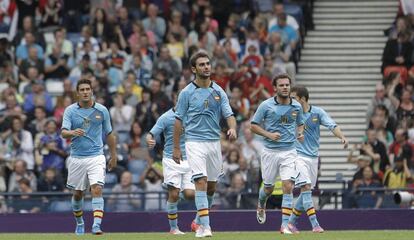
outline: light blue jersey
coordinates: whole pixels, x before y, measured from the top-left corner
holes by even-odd
[[[260,104],[252,119],[251,123],[259,125],[265,130],[272,133],[279,132],[281,135],[280,139],[276,141],[266,138],[264,138],[264,146],[269,149],[276,149],[289,150],[295,148],[296,137],[297,127],[303,124],[303,111],[301,105],[296,100],[292,99],[291,100],[290,104],[280,104],[277,100],[275,96],[266,100]]]
[[[183,122],[185,129],[185,141],[215,141],[220,139],[220,123],[221,117],[227,118],[233,115],[227,95],[220,86],[213,82],[211,84],[208,88],[201,88],[194,82],[192,82],[183,89],[179,95],[177,104],[175,117]]]
[[[150,131],[150,132],[154,137],[159,136],[162,132],[164,136],[164,140],[165,144],[164,145],[163,156],[167,158],[171,158],[172,160],[173,150],[173,138],[175,119],[175,113],[174,109],[170,109],[170,110],[161,115],[158,119],[156,123]],[[186,157],[184,135],[184,134],[180,136],[180,147],[182,154],[182,159],[185,161]]]
[[[85,136],[73,137],[71,140],[71,156],[76,157],[91,157],[103,154],[103,133],[106,135],[110,134],[112,130],[111,122],[109,113],[106,107],[96,102],[91,108],[81,108],[78,103],[74,103],[66,108],[63,116],[62,129],[71,130],[79,128],[83,129],[85,132]]]
[[[331,131],[337,126],[333,119],[321,108],[316,106],[310,106],[309,111],[303,114],[305,124],[304,129],[304,141],[302,142],[296,141],[296,148],[299,155],[310,157],[314,158],[319,156],[318,150],[319,150],[320,129],[320,125],[327,127]]]

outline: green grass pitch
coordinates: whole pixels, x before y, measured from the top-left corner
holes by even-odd
[[[345,239],[354,240],[390,240],[394,239],[401,240],[410,240],[414,239],[414,231],[398,230],[400,231],[387,231],[328,231],[322,234],[316,234],[309,232],[302,232],[297,235],[282,235],[277,232],[213,232],[213,237],[208,239],[227,240],[270,240],[281,239],[304,240],[341,240]],[[81,236],[76,236],[72,234],[20,234],[0,234],[0,239],[17,240],[30,240],[34,239],[45,240],[67,240],[101,239],[99,240],[109,239],[132,240],[132,239],[149,240],[171,240],[169,239],[179,240],[196,239],[193,233],[186,233],[186,235],[176,236],[170,235],[166,233],[107,233],[101,236],[95,236],[88,234]]]

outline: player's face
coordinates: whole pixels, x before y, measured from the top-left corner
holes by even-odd
[[[78,94],[79,100],[83,102],[87,102],[91,101],[92,95],[92,90],[90,85],[88,84],[80,84],[78,88]]]
[[[290,88],[291,88],[289,79],[287,78],[281,78],[283,79],[278,79],[278,82],[277,80],[275,90],[276,92],[278,97],[285,98],[291,97],[290,96]]]
[[[196,66],[192,68],[193,73],[195,73],[197,78],[205,79],[210,77],[211,73],[211,68],[210,61],[209,59],[205,57],[201,57],[196,60]]]
[[[306,102],[298,96],[297,96],[296,92],[292,92],[291,91],[290,96],[296,100],[303,106],[303,104]]]

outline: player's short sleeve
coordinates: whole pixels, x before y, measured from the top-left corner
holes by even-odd
[[[150,132],[154,137],[157,136],[158,136],[164,131],[165,127],[165,121],[166,117],[165,119],[162,115],[156,122],[156,123],[152,128],[150,131]]]
[[[262,102],[257,109],[251,121],[252,124],[258,124],[260,125],[264,119],[266,112],[266,102]]]
[[[222,117],[226,118],[226,119],[233,115],[234,115],[230,105],[229,102],[228,96],[227,95],[221,87],[219,91],[221,96],[221,101]]]
[[[112,132],[112,128],[110,115],[108,110],[105,106],[102,111],[103,115],[103,133],[106,135],[108,135]]]
[[[189,105],[189,92],[184,90],[179,94],[178,99],[176,106],[176,110],[175,115],[176,118],[182,121],[185,119]]]
[[[329,116],[327,112],[322,109],[319,109],[320,119],[321,125],[326,127],[330,130],[332,131],[337,125],[333,119]]]
[[[64,112],[63,117],[61,129],[71,130],[72,124],[71,120],[72,116],[71,117],[72,113],[72,109],[71,107],[67,107]]]
[[[297,125],[299,126],[304,124],[303,110],[301,106],[299,105],[296,107],[298,108],[298,112],[296,120]]]

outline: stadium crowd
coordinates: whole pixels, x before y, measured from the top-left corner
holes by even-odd
[[[359,143],[354,145],[350,150],[348,161],[357,163],[357,170],[349,187],[350,194],[346,196],[343,207],[375,208],[386,207],[398,207],[393,200],[392,191],[380,192],[363,191],[363,189],[372,188],[401,189],[414,187],[412,175],[414,168],[414,55],[413,47],[414,43],[414,13],[408,13],[401,10],[394,24],[383,32],[388,39],[382,55],[382,65],[383,81],[379,81],[375,88],[375,95],[368,105],[366,137]],[[413,4],[406,1],[407,4]]]

